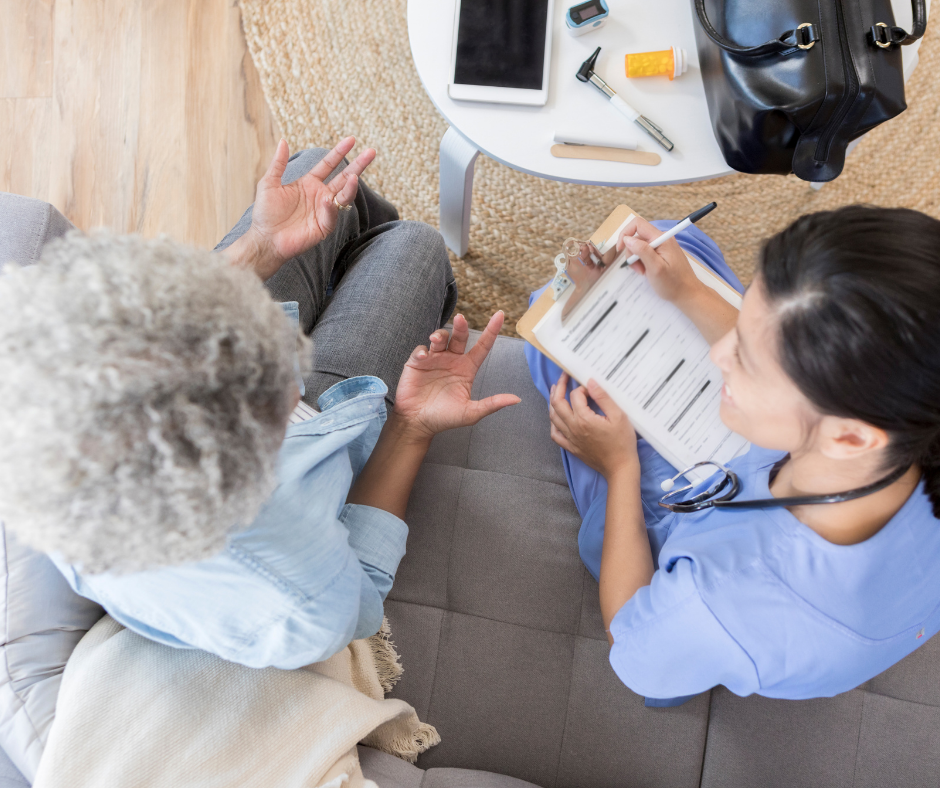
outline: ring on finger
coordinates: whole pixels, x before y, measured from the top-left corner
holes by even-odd
[[[352,205],[345,205],[339,202],[338,196],[334,195],[333,199],[333,203],[336,208],[341,211],[349,211],[352,207]]]

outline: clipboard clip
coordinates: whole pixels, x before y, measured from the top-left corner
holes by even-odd
[[[562,252],[554,258],[557,273],[551,284],[554,300],[558,300],[569,287],[573,286],[574,290],[567,299],[562,309],[561,320],[563,325],[578,303],[582,301],[616,257],[616,236],[611,243],[605,243],[603,251],[592,242],[569,238],[563,243]]]

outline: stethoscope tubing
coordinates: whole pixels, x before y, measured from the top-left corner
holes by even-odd
[[[721,481],[704,492],[686,501],[671,503],[666,500],[691,488],[691,484],[678,490],[668,492],[659,502],[660,506],[676,513],[692,513],[708,509],[763,509],[812,505],[843,502],[866,496],[878,491],[897,481],[908,471],[909,467],[901,466],[883,478],[871,484],[841,493],[808,495],[738,501],[734,499],[740,490],[740,480],[735,472],[717,462],[703,461],[687,468],[672,478],[670,482],[703,465],[713,465],[726,475]],[[730,482],[731,490],[717,498],[711,497],[721,493]]]

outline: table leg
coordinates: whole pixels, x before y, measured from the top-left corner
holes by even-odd
[[[453,127],[449,127],[442,138],[440,145],[440,186],[440,230],[447,247],[461,257],[466,253],[468,247],[472,190],[475,161],[480,151],[456,131]]]

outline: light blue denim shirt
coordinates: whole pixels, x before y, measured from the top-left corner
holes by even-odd
[[[371,376],[345,380],[328,389],[318,400],[321,414],[288,428],[278,459],[278,485],[250,527],[231,536],[226,548],[215,557],[194,563],[122,575],[85,575],[55,556],[51,556],[76,593],[100,603],[117,622],[155,641],[179,648],[198,648],[247,666],[292,669],[328,658],[355,639],[375,634],[381,626],[384,601],[405,550],[408,528],[402,520],[381,509],[344,503],[351,485],[370,455],[384,423],[386,384]]]

